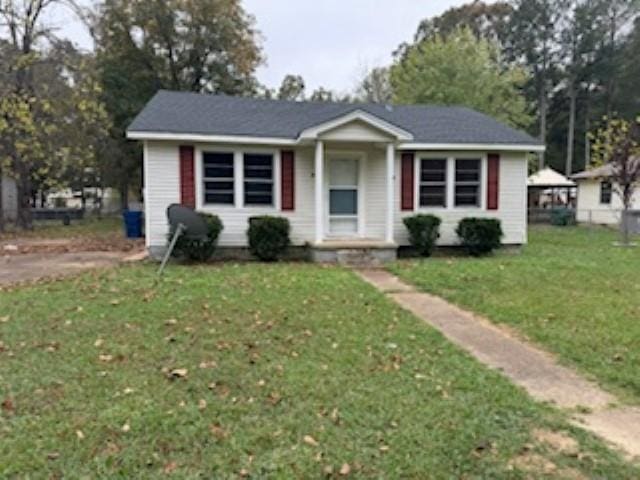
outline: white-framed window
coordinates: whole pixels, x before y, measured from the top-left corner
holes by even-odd
[[[244,192],[244,205],[253,206],[274,206],[274,157],[272,154],[258,153],[244,153],[243,158]]]
[[[235,200],[234,175],[234,152],[219,152],[205,151],[202,153],[203,165],[203,200],[205,204],[234,205]]]
[[[611,204],[612,196],[612,183],[609,181],[602,181],[600,184],[600,203],[608,205]]]
[[[420,160],[419,181],[419,207],[447,207],[447,166],[448,160],[445,158],[424,158]]]
[[[456,158],[455,164],[454,206],[458,207],[481,207],[481,171],[482,163],[480,158]]]

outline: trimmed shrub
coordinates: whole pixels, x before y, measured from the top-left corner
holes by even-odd
[[[193,261],[203,262],[209,260],[215,251],[217,244],[219,235],[223,229],[223,225],[218,216],[201,212],[197,212],[200,217],[204,220],[207,226],[208,235],[206,239],[201,240],[187,239],[184,235],[179,237],[176,244],[172,255],[176,257],[183,258]],[[170,242],[175,230],[169,231],[168,240]]]
[[[262,261],[275,261],[285,252],[290,244],[290,225],[288,219],[283,217],[265,216],[258,216],[249,218],[249,227],[247,232],[250,252]]]
[[[495,249],[500,247],[503,234],[500,220],[496,219],[482,218],[464,218],[459,223],[456,232],[460,239],[462,244],[471,256],[482,256],[490,253]]]
[[[430,256],[435,246],[437,240],[440,236],[439,229],[441,223],[441,219],[433,215],[419,214],[413,216],[404,218],[403,222],[409,233],[409,239],[412,245],[416,248],[420,255],[426,257]]]

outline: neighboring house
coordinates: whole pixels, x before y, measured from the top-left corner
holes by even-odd
[[[17,187],[15,180],[7,176],[0,176],[1,185],[2,203],[3,217],[6,222],[15,222],[17,217],[18,204]]]
[[[524,244],[527,239],[527,153],[543,151],[545,147],[530,136],[475,111],[462,107],[296,102],[159,91],[128,128],[127,138],[144,141],[144,163],[146,243],[154,256],[165,250],[168,228],[165,211],[171,203],[182,203],[200,211],[218,214],[225,226],[218,243],[223,247],[241,247],[247,244],[246,233],[249,217],[256,215],[277,215],[290,219],[293,245],[311,245],[316,259],[333,260],[341,249],[366,248],[384,258],[394,258],[397,246],[409,244],[402,218],[419,213],[431,213],[442,218],[440,245],[455,245],[458,241],[455,230],[460,219],[471,216],[501,219],[505,244]]]
[[[623,207],[621,197],[614,192],[614,185],[610,179],[612,165],[607,164],[599,167],[581,172],[572,176],[578,186],[577,221],[582,222],[609,225],[619,224]],[[633,204],[633,209],[640,210],[640,194],[636,193]]]

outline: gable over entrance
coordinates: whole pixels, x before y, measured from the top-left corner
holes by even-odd
[[[302,131],[299,136],[299,140],[320,140],[353,141],[386,142],[393,141],[410,141],[414,138],[411,133],[376,116],[360,110],[357,110],[334,119],[319,124]]]

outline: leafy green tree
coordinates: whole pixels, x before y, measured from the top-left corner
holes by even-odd
[[[246,95],[254,93],[258,87],[253,73],[262,60],[253,18],[245,12],[239,0],[105,0],[95,14],[94,26],[98,66],[103,87],[102,99],[107,107],[113,126],[111,134],[115,148],[101,159],[109,165],[110,182],[119,187],[125,207],[128,202],[128,193],[131,185],[139,184],[141,148],[126,141],[124,132],[129,124],[154,93],[161,88],[191,91]]]
[[[437,35],[446,36],[451,34],[461,27],[467,27],[478,37],[493,40],[501,44],[509,40],[509,26],[511,17],[513,13],[513,6],[507,2],[501,1],[489,4],[479,0],[475,0],[470,3],[448,9],[442,15],[421,21],[414,39],[415,44]]]
[[[527,111],[527,104],[520,90],[527,80],[527,76],[523,69],[509,66],[503,61],[497,44],[492,41],[476,38],[468,28],[462,28],[446,37],[436,36],[410,47],[405,56],[394,64],[391,69],[391,83],[394,94],[394,100],[399,103],[426,103],[452,105],[464,105],[485,113],[516,127],[527,127],[531,122],[531,118]]]
[[[357,100],[372,103],[390,103],[393,98],[393,94],[390,79],[390,72],[388,67],[376,67],[367,72],[358,85],[355,93]]]
[[[530,73],[530,80],[526,86],[529,93],[527,97],[535,99],[539,128],[537,132],[541,141],[546,143],[548,127],[548,110],[550,96],[558,82],[558,73],[560,58],[560,44],[559,40],[561,21],[567,9],[567,0],[515,0],[513,13],[510,24],[510,37],[507,51],[509,60],[518,63]],[[546,160],[542,152],[539,157],[539,167],[543,168]]]
[[[305,99],[305,82],[301,75],[295,75],[287,74],[284,78],[278,91],[277,98],[283,100],[290,100],[301,101]]]
[[[0,3],[0,19],[5,27],[0,34],[0,82],[0,169],[4,173],[16,179],[18,194],[18,223],[25,228],[31,228],[31,204],[36,191],[63,185],[65,178],[64,172],[95,160],[91,146],[102,144],[106,116],[103,107],[97,99],[99,88],[95,77],[89,80],[91,67],[70,43],[59,41],[41,20],[44,13],[54,5],[66,5],[62,0],[6,0]]]

